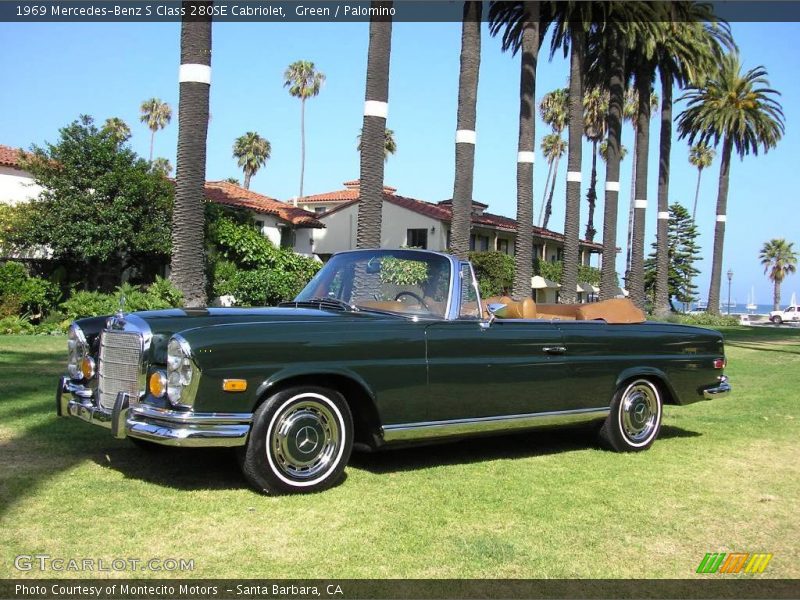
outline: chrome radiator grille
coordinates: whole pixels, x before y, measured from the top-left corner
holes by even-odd
[[[137,400],[139,396],[142,353],[142,338],[138,333],[110,331],[106,330],[101,337],[98,371],[99,385],[99,404],[106,409],[112,409],[118,393],[123,392],[130,394],[132,400]]]

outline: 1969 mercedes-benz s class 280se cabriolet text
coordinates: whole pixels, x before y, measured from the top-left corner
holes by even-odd
[[[315,491],[331,486],[341,478],[352,451],[567,424],[595,424],[604,445],[619,452],[648,449],[660,432],[663,404],[682,405],[729,394],[722,335],[715,331],[669,323],[645,322],[644,314],[624,299],[578,305],[536,304],[530,297],[518,303],[504,297],[481,300],[472,266],[451,256],[422,250],[358,250],[335,254],[293,301],[274,308],[236,309],[175,309],[82,319],[72,324],[68,339],[68,373],[58,382],[57,412],[108,428],[114,436],[146,445],[154,443],[177,446],[236,446],[245,477],[259,490],[269,493]]]

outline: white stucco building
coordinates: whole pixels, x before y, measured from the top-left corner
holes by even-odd
[[[316,253],[314,246],[314,231],[326,227],[313,213],[244,188],[227,181],[217,181],[205,183],[205,194],[208,201],[245,211],[253,218],[259,231],[277,247],[288,247],[300,254],[311,256]]]
[[[40,187],[33,182],[33,176],[28,172],[23,170],[20,165],[20,149],[0,145],[0,204],[16,205],[21,202],[25,202],[37,197],[41,191]]]

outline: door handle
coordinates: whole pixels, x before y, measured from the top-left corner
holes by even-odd
[[[547,346],[542,348],[543,352],[550,354],[564,354],[566,351],[566,347],[562,346]]]

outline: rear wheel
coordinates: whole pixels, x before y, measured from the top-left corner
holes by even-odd
[[[661,427],[662,411],[662,401],[658,388],[652,381],[645,379],[637,379],[624,384],[617,390],[612,401],[610,412],[600,431],[601,441],[610,448],[619,452],[641,451],[650,447],[657,437]]]
[[[775,315],[770,319],[774,324],[778,324],[778,325],[782,323],[782,319],[780,315]]]
[[[344,397],[334,390],[319,387],[301,386],[281,391],[268,398],[256,411],[247,444],[240,452],[240,465],[248,481],[258,490],[268,494],[313,492],[325,489],[337,483],[341,478],[351,453],[353,444],[353,428],[352,417]]]

